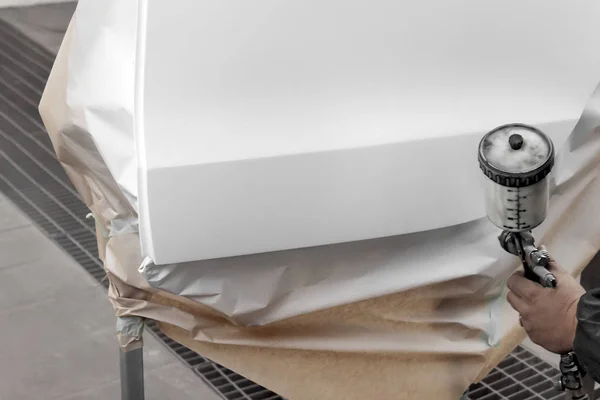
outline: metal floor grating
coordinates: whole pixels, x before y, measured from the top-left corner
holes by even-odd
[[[548,400],[561,399],[565,396],[554,389],[553,384],[558,378],[560,372],[550,365],[524,349],[519,347],[493,370],[481,383],[473,385],[469,391],[469,399],[492,400],[500,399],[521,400]]]
[[[56,160],[54,150],[39,116],[37,107],[54,59],[53,55],[6,23],[0,20],[0,191],[33,220],[36,225],[75,259],[81,266],[106,287],[105,274],[97,252],[94,221],[85,218],[89,211],[80,199],[60,164]],[[559,371],[520,347],[496,368],[482,382],[471,387],[468,396],[472,400],[494,400],[499,399],[522,400],[559,399],[561,395],[554,391],[552,384]],[[225,400],[284,400],[280,396],[176,343],[160,332],[153,321],[147,324],[151,332],[208,384]]]

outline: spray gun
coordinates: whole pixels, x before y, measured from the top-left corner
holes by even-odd
[[[522,124],[511,124],[501,126],[487,133],[480,142],[478,155],[480,167],[486,176],[485,201],[487,216],[492,223],[502,230],[499,239],[501,247],[506,251],[520,258],[523,264],[525,277],[549,289],[557,288],[556,278],[547,268],[550,261],[550,256],[547,251],[537,248],[532,232],[537,227],[546,219],[549,199],[549,184],[548,177],[554,165],[554,147],[550,138],[536,128]],[[584,392],[582,381],[585,371],[577,361],[577,356],[572,352],[561,355],[560,368],[561,375],[556,387],[561,391],[567,391],[572,400],[589,400],[588,395]]]

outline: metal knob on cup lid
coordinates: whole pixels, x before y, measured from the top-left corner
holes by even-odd
[[[522,124],[511,124],[498,127],[485,135],[480,142],[479,151],[479,163],[482,170],[490,179],[498,184],[509,187],[522,187],[534,184],[545,178],[552,170],[554,163],[554,147],[552,142],[546,135],[536,128]]]

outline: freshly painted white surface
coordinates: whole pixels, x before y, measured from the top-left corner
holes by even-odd
[[[0,8],[7,7],[19,7],[35,5],[44,4],[53,4],[60,3],[73,2],[73,0],[0,0]]]
[[[595,31],[600,2],[587,0],[573,7],[570,0],[557,0],[549,8],[543,0],[485,2],[470,0],[449,3],[442,0],[413,1],[383,0],[232,1],[176,0],[142,2],[136,109],[140,212],[145,254],[158,263],[222,257],[336,243],[422,231],[464,222],[484,216],[483,193],[476,182],[481,176],[476,159],[477,142],[486,131],[501,124],[518,121],[537,125],[551,135],[559,148],[577,120],[600,78],[600,37]]]

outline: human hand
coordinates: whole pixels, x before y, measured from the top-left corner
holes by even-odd
[[[585,293],[585,289],[567,272],[558,265],[555,261],[551,259],[548,269],[555,275],[557,282],[556,288],[544,288],[539,284],[524,277],[521,271],[516,272],[507,280],[507,285],[510,291],[506,297],[511,306],[521,315],[521,324],[533,342],[552,352],[560,354],[572,351],[577,325],[576,311],[580,297]]]

